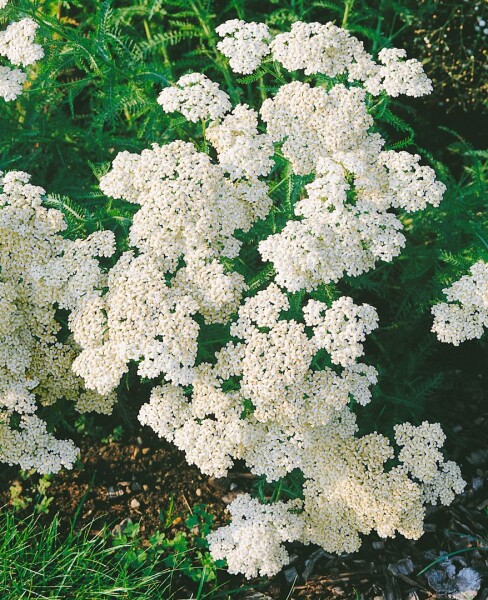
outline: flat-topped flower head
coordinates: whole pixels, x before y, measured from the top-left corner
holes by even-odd
[[[179,112],[189,121],[196,122],[201,119],[205,120],[210,119],[214,120],[220,118],[231,109],[231,105],[229,97],[225,92],[220,89],[218,84],[212,81],[207,77],[200,73],[191,73],[181,77],[174,86],[163,89],[158,98],[158,102],[166,113]]]
[[[213,122],[207,130],[207,139],[217,151],[219,163],[232,179],[246,178],[251,179],[268,175],[273,166],[272,157],[275,151],[270,135],[258,133],[258,114],[245,104],[238,106],[220,122]]]
[[[0,66],[0,96],[7,102],[15,99],[22,93],[23,87],[27,78],[27,74],[18,69],[11,69],[5,66]]]
[[[251,497],[247,494],[243,494],[231,503],[230,509],[233,523],[212,533],[208,537],[211,552],[215,559],[227,559],[229,574],[242,573],[248,578],[260,576],[271,576],[279,571],[283,565],[288,563],[289,554],[282,544],[287,541],[292,541],[300,536],[303,526],[303,517],[297,513],[300,508],[301,501],[294,501],[286,504],[281,502],[266,505]]]
[[[6,57],[12,64],[17,65],[27,66],[32,64],[44,56],[44,51],[41,45],[34,42],[35,35],[39,26],[36,22],[29,18],[25,18],[19,21],[9,24],[5,31],[0,32],[0,54]]]
[[[299,21],[292,24],[290,32],[282,33],[276,36],[271,45],[273,58],[285,67],[288,71],[303,70],[305,75],[318,74],[318,73],[333,77],[344,73],[353,60],[354,56],[363,49],[363,44],[345,30],[338,27],[330,22],[325,24],[317,23],[306,23]]]
[[[271,39],[271,35],[269,29],[265,23],[247,22],[238,19],[234,19],[225,22],[216,28],[216,32],[222,39],[217,45],[218,50],[229,59],[229,63],[232,70],[236,73],[245,74],[249,74],[255,71],[259,66],[263,58],[269,54],[270,50],[269,43]]]
[[[433,90],[431,81],[425,73],[422,64],[415,59],[410,59],[406,60],[406,50],[393,48],[389,49],[384,48],[378,54],[380,62],[384,65],[378,71],[376,78],[381,80],[381,87],[390,97],[396,97],[402,94],[409,96],[418,97],[430,94]],[[368,90],[368,81],[364,85]]]
[[[471,274],[464,276],[443,291],[449,302],[442,302],[432,306],[432,312],[434,319],[432,330],[437,336],[440,341],[450,343],[456,346],[466,340],[481,338],[488,326],[488,262],[479,261],[470,268]]]

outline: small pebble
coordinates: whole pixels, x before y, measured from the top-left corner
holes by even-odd
[[[298,578],[298,572],[296,568],[295,567],[291,567],[284,570],[283,573],[287,582],[292,585]]]
[[[238,487],[238,485],[234,482],[230,484],[230,491],[233,491],[237,489]]]
[[[321,549],[319,549],[311,554],[309,558],[305,562],[305,567],[302,573],[302,577],[305,581],[310,577],[313,571],[318,560],[326,556],[325,552]]]
[[[392,575],[397,576],[402,575],[406,576],[411,574],[414,570],[414,564],[410,558],[404,558],[393,564],[388,564],[388,570]]]
[[[141,437],[139,437],[141,436],[137,437],[137,443],[140,445],[142,445],[143,441]]]
[[[201,497],[202,493],[202,490],[199,488],[198,487],[195,491],[195,493],[197,497]]]
[[[229,493],[223,496],[222,495],[222,500],[225,504],[229,504],[234,501],[237,497],[239,495],[235,492],[229,492]]]
[[[118,524],[113,528],[112,533],[113,536],[116,537],[123,534],[123,532],[126,526],[132,524],[132,520],[129,518],[125,518],[127,519],[124,519]]]
[[[477,491],[483,487],[483,482],[484,484],[483,478],[479,477],[474,477],[472,480],[472,487],[474,491]]]
[[[138,509],[140,506],[140,502],[135,498],[133,498],[130,503],[130,507],[133,509]]]
[[[225,477],[220,478],[210,477],[208,480],[209,485],[217,489],[222,491],[226,491],[228,490],[230,486],[229,479]]]
[[[107,496],[110,498],[115,498],[124,494],[124,491],[120,489],[116,489],[112,486],[109,486],[107,490]]]
[[[142,449],[142,454],[145,455],[146,455],[150,452],[150,448],[146,448],[148,447]]]

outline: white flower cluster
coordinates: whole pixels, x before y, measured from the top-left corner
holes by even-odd
[[[408,96],[417,97],[430,94],[433,90],[431,81],[424,72],[422,64],[415,59],[406,60],[406,50],[393,48],[385,49],[380,50],[378,57],[382,65],[369,65],[361,74],[361,60],[358,61],[358,67],[357,78],[363,80],[365,89],[373,95],[378,95],[383,92],[392,97],[397,97],[403,94]]]
[[[451,461],[445,462],[440,451],[445,440],[445,436],[439,424],[431,424],[424,422],[417,428],[409,423],[405,423],[395,426],[395,439],[398,445],[402,447],[398,457],[406,471],[421,484],[424,501],[434,504],[438,501],[445,505],[451,504],[455,496],[463,491],[464,485],[458,465]]]
[[[6,101],[11,101],[18,97],[22,92],[24,84],[27,78],[27,74],[18,69],[14,69],[4,66],[0,66],[0,96]]]
[[[163,89],[158,98],[158,102],[166,113],[179,112],[189,121],[196,122],[201,119],[216,119],[220,117],[230,110],[231,106],[229,96],[219,88],[218,84],[213,82],[204,75],[200,73],[191,73],[181,77],[176,83],[176,85]]]
[[[375,308],[366,304],[359,306],[355,305],[352,299],[348,297],[343,297],[333,302],[329,310],[324,303],[311,300],[304,309],[305,322],[311,326],[316,326],[315,333],[315,341],[330,354],[333,363],[346,367],[353,365],[357,358],[363,356],[363,348],[362,344],[365,340],[367,335],[377,328],[378,316]]]
[[[274,98],[265,100],[261,108],[261,116],[267,124],[267,131],[273,141],[282,142],[282,152],[290,162],[295,173],[302,175],[316,173],[317,179],[307,186],[308,197],[295,204],[294,211],[301,221],[289,221],[283,230],[259,244],[263,259],[273,262],[277,273],[277,282],[293,291],[303,288],[310,290],[323,282],[338,281],[344,274],[358,275],[374,267],[377,260],[391,261],[405,244],[401,221],[389,208],[400,208],[411,211],[423,209],[427,204],[438,205],[446,187],[436,180],[434,171],[430,167],[418,165],[420,157],[406,152],[382,151],[384,140],[376,133],[369,133],[374,122],[366,106],[366,92],[361,88],[336,85],[328,92],[322,88],[296,81],[282,86]]]
[[[5,56],[13,65],[21,65],[25,67],[32,64],[44,56],[44,52],[42,47],[34,42],[35,36],[38,26],[32,19],[24,18],[19,21],[9,24],[5,31],[0,32],[0,55]]]
[[[280,88],[274,98],[265,100],[261,108],[261,116],[267,124],[267,131],[273,141],[282,142],[282,152],[290,162],[295,173],[302,175],[316,173],[317,179],[307,186],[308,197],[295,204],[294,211],[301,221],[289,221],[283,230],[259,244],[263,259],[272,261],[277,272],[277,282],[293,291],[303,288],[310,290],[323,282],[338,281],[344,274],[357,275],[373,268],[377,260],[391,261],[405,244],[401,221],[388,209],[397,208],[412,211],[424,208],[427,204],[438,205],[446,187],[436,180],[434,171],[430,167],[418,165],[420,157],[406,152],[382,151],[384,140],[376,133],[369,133],[374,121],[367,110],[365,89],[354,87],[349,89],[340,83],[328,91],[296,81]]]
[[[6,57],[13,65],[26,67],[32,65],[44,56],[44,51],[42,47],[34,41],[38,25],[31,18],[24,18],[17,22],[10,23],[5,30],[0,32],[0,56]],[[6,66],[0,66],[0,96],[6,101],[11,101],[18,97],[22,92],[23,86],[27,78],[27,74],[19,69],[12,69]],[[1,9],[8,3],[4,1],[0,6]]]
[[[110,414],[115,396],[103,397],[84,390],[81,380],[72,372],[71,365],[78,351],[70,339],[62,343],[59,338],[61,328],[56,319],[56,306],[73,310],[80,299],[95,286],[102,286],[105,280],[95,256],[110,256],[114,249],[114,235],[110,232],[99,232],[84,240],[71,241],[59,235],[66,227],[62,213],[42,206],[43,189],[29,184],[30,175],[22,172],[10,172],[0,178],[0,246],[0,460],[27,469],[34,468],[43,473],[50,473],[72,465],[77,455],[77,449],[70,440],[58,440],[47,430],[46,425],[35,413],[39,405],[52,404],[62,398],[73,401],[81,412],[92,410]],[[17,420],[19,425],[13,426],[13,420]]]
[[[164,260],[164,266],[171,271],[175,270],[181,256],[193,256],[207,258],[222,256],[232,258],[238,255],[240,244],[233,235],[237,228],[247,232],[256,219],[265,217],[271,206],[266,185],[256,179],[233,182],[226,178],[222,168],[212,163],[208,155],[197,151],[193,144],[179,141],[163,146],[153,145],[152,149],[144,150],[140,155],[123,152],[116,157],[111,171],[103,177],[100,184],[103,191],[109,196],[140,204],[141,208],[135,215],[130,232],[130,243],[141,251],[157,256]]]
[[[289,71],[304,70],[305,76],[320,73],[332,77],[343,74],[354,61],[356,55],[364,55],[363,44],[344,29],[338,27],[330,22],[326,24],[314,23],[305,23],[300,21],[292,24],[290,32],[280,34],[275,37],[271,44],[273,58]]]
[[[240,104],[220,122],[212,122],[207,131],[207,139],[217,151],[219,163],[232,179],[239,179],[243,177],[252,179],[268,175],[273,165],[274,147],[270,135],[258,133],[258,114],[246,104]]]
[[[229,58],[232,70],[237,73],[248,74],[256,70],[264,57],[271,53],[274,60],[290,71],[303,70],[305,75],[322,74],[332,78],[346,74],[350,82],[359,81],[363,83],[365,89],[372,95],[378,95],[384,92],[390,96],[395,97],[401,94],[416,97],[432,93],[432,85],[420,62],[414,59],[406,60],[406,52],[402,49],[384,49],[379,52],[379,64],[365,50],[362,42],[348,32],[330,22],[325,24],[298,22],[293,23],[289,32],[278,34],[271,42],[271,35],[266,25],[252,22],[248,23],[234,19],[224,23],[215,30],[223,39],[217,46],[222,53]]]
[[[287,296],[272,282],[267,288],[244,302],[230,332],[239,342],[230,342],[216,355],[216,364],[203,363],[196,367],[191,394],[182,387],[169,384],[154,389],[149,403],[142,407],[139,419],[185,452],[188,460],[209,475],[224,476],[237,458],[243,460],[254,473],[265,476],[269,482],[300,468],[306,478],[303,501],[264,506],[246,496],[239,497],[230,507],[233,522],[208,537],[214,558],[227,558],[231,572],[242,572],[248,577],[275,574],[289,558],[282,542],[293,540],[316,543],[331,552],[356,551],[360,544],[359,534],[375,529],[383,536],[393,536],[397,531],[412,539],[422,534],[425,501],[448,502],[464,485],[457,465],[443,462],[439,449],[444,439],[438,425],[423,424],[417,428],[407,424],[396,429],[397,441],[402,448],[398,456],[399,466],[385,470],[385,462],[395,456],[394,449],[384,436],[374,434],[358,437],[355,416],[346,408],[352,396],[360,404],[367,404],[371,397],[369,388],[377,381],[374,367],[355,362],[363,354],[362,341],[377,325],[377,312],[369,305],[356,306],[350,298],[340,298],[329,307],[311,299],[303,309],[305,324],[282,317],[289,308]],[[314,368],[314,359],[323,347],[328,351],[332,362],[342,366],[340,374],[330,367]]]
[[[277,273],[276,281],[291,291],[312,290],[322,283],[337,281],[345,275],[355,276],[372,269],[379,260],[390,261],[399,254],[405,243],[400,219],[391,209],[420,210],[429,205],[438,206],[446,186],[436,180],[434,171],[430,167],[419,165],[420,156],[405,152],[383,151],[384,141],[379,134],[371,132],[374,122],[367,105],[367,91],[378,93],[380,89],[392,95],[428,93],[430,84],[418,61],[402,61],[404,51],[392,49],[380,51],[380,66],[365,52],[362,42],[330,23],[324,24],[295,22],[289,33],[279,34],[270,44],[273,56],[289,70],[304,69],[306,74],[324,73],[332,77],[348,72],[350,81],[363,81],[364,87],[335,84],[330,90],[297,81],[281,86],[275,96],[264,101],[259,113],[266,126],[266,133],[258,133],[258,114],[246,105],[238,105],[232,113],[210,124],[207,130],[207,139],[216,149],[220,166],[234,180],[266,176],[272,167],[273,141],[281,145],[281,151],[297,175],[316,174],[316,180],[307,186],[308,196],[294,206],[295,220],[290,220],[280,232],[261,242],[259,249],[263,259],[272,262]],[[159,100],[166,111],[179,110],[190,120],[222,117],[231,108],[227,97],[223,101],[218,86],[199,73],[184,76],[174,87],[163,90]],[[218,27],[228,56],[243,57],[245,47],[253,62],[264,49],[269,32],[258,24],[232,20]]]
[[[10,427],[4,413],[0,418],[0,460],[11,465],[16,465],[25,470],[35,469],[42,474],[54,473],[63,468],[71,468],[78,457],[78,449],[71,441],[57,439],[47,431],[46,423],[34,414],[25,414],[21,416],[19,426],[15,429]]]
[[[72,365],[74,372],[84,378],[87,388],[106,394],[115,389],[123,375],[127,372],[129,361],[140,361],[138,371],[139,375],[150,378],[159,375],[164,369],[173,380],[186,383],[190,377],[190,370],[197,352],[196,341],[199,326],[190,318],[197,308],[188,297],[172,291],[167,284],[164,271],[156,258],[146,254],[135,256],[133,252],[125,252],[109,273],[107,285],[109,291],[103,296],[95,290],[87,296],[71,314],[69,324],[75,340],[83,349]]]
[[[387,202],[390,206],[400,208],[410,212],[421,210],[426,208],[428,204],[437,207],[441,201],[446,188],[444,184],[436,180],[434,169],[427,166],[418,165],[421,157],[417,154],[413,155],[404,151],[397,152],[393,151],[380,152],[379,158],[379,164],[387,169],[386,180],[382,186],[382,193],[388,198]],[[360,184],[366,187],[366,183],[361,180]],[[370,194],[373,187],[368,190]]]
[[[471,275],[465,275],[450,287],[443,290],[449,302],[442,302],[433,306],[432,311],[434,318],[432,330],[437,336],[440,341],[454,344],[456,346],[466,340],[480,338],[488,326],[488,263],[479,261],[470,268]]]
[[[226,322],[237,309],[246,286],[242,275],[225,269],[220,259],[237,257],[241,243],[233,236],[236,230],[247,231],[257,219],[266,217],[271,205],[266,185],[256,177],[268,171],[271,165],[257,173],[252,161],[256,146],[263,149],[258,155],[258,161],[273,150],[266,138],[257,133],[254,114],[243,106],[244,116],[238,110],[228,118],[242,122],[244,144],[237,144],[241,161],[231,167],[232,159],[229,153],[222,159],[223,165],[213,165],[208,155],[197,151],[192,144],[179,141],[145,150],[140,155],[122,152],[115,158],[112,169],[100,182],[101,189],[109,196],[140,204],[141,208],[134,216],[129,235],[130,243],[138,252],[125,252],[108,275],[108,292],[103,295],[96,289],[84,299],[70,316],[70,327],[82,351],[73,364],[74,371],[83,377],[88,388],[104,394],[114,389],[132,361],[138,362],[138,374],[153,379],[161,374],[174,385],[187,385],[193,381],[199,326],[192,316],[198,312],[209,322]],[[216,146],[225,134],[229,123],[225,120],[212,128]],[[225,177],[225,173],[240,168],[239,179]]]
[[[376,382],[376,370],[370,366],[356,363],[353,356],[363,354],[360,342],[353,351],[342,348],[347,339],[364,341],[365,334],[376,327],[377,312],[367,304],[357,308],[348,297],[338,301],[329,309],[318,311],[312,300],[305,308],[306,325],[293,320],[280,320],[280,314],[289,308],[287,297],[275,284],[270,284],[265,290],[246,300],[239,310],[238,320],[231,325],[231,335],[242,340],[238,343],[229,342],[216,356],[216,365],[204,363],[194,368],[191,402],[185,397],[184,390],[173,385],[167,385],[153,390],[150,403],[141,408],[140,420],[185,451],[189,462],[197,464],[202,472],[223,477],[236,458],[245,460],[255,473],[264,474],[270,479],[277,479],[298,466],[296,462],[297,451],[306,430],[326,424],[347,405],[351,396],[361,404],[367,404],[371,398],[369,387]],[[333,346],[332,361],[337,364],[348,362],[340,374],[326,367],[321,370],[312,369],[311,364],[318,351],[329,345]],[[247,418],[241,418],[247,404],[252,409]],[[347,310],[352,322],[345,321]],[[333,340],[328,344],[327,335]]]
[[[295,205],[294,212],[301,220],[289,221],[281,232],[271,236],[260,243],[259,249],[263,259],[271,261],[277,272],[276,281],[291,291],[302,289],[311,290],[324,282],[337,281],[346,274],[353,277],[373,268],[377,260],[391,261],[405,245],[405,238],[401,232],[402,224],[398,217],[387,209],[397,207],[412,211],[424,208],[428,202],[436,206],[440,202],[445,186],[436,180],[432,168],[418,165],[419,156],[403,152],[381,152],[368,158],[365,165],[360,162],[368,152],[364,149],[350,152],[339,151],[335,156],[336,160],[324,157],[316,164],[317,178],[305,187],[309,195]],[[348,181],[354,177],[354,186]],[[375,139],[368,146],[373,148]]]
[[[258,500],[252,498],[247,494],[242,494],[232,504],[232,523],[228,526],[211,533],[207,538],[211,553],[216,560],[227,559],[229,574],[244,573],[247,578],[262,576],[273,575],[281,569],[282,565],[287,563],[289,559],[288,551],[282,546],[283,542],[299,539],[303,526],[303,519],[301,515],[294,513],[292,509],[300,507],[300,502],[276,503],[269,505],[260,504]]]
[[[348,88],[340,83],[327,92],[323,87],[313,87],[306,83],[295,81],[280,87],[276,95],[264,101],[261,108],[261,117],[267,125],[267,132],[275,142],[283,142],[282,151],[285,157],[290,161],[295,173],[301,175],[309,174],[315,171],[319,159],[332,156],[336,153],[366,150],[366,146],[374,146],[367,154],[372,154],[373,150],[380,151],[382,142],[377,135],[368,135],[368,131],[374,123],[372,116],[368,113],[365,101],[366,93],[362,88]]]
[[[229,63],[232,70],[236,73],[245,74],[249,74],[255,71],[260,64],[263,58],[269,54],[270,50],[268,43],[271,39],[271,35],[269,29],[266,24],[253,22],[248,23],[237,19],[226,21],[226,22],[216,28],[217,34],[224,39],[217,44],[218,50],[229,59]]]
[[[354,436],[355,425],[351,413],[344,412],[342,423],[339,419],[327,428],[313,433],[303,444],[303,467],[306,480],[304,501],[277,502],[271,505],[260,505],[246,495],[238,497],[229,507],[232,517],[231,524],[208,535],[212,555],[218,559],[227,558],[230,572],[242,572],[249,578],[258,575],[274,575],[290,559],[282,542],[299,540],[304,543],[316,543],[329,552],[355,552],[360,546],[359,534],[365,534],[374,529],[383,537],[393,537],[396,531],[413,540],[422,536],[426,502],[451,503],[455,493],[460,493],[465,486],[456,463],[440,461],[434,448],[439,447],[438,426],[424,423],[418,428],[406,423],[404,428],[408,428],[408,440],[399,433],[401,452],[408,455],[409,464],[402,464],[400,456],[398,466],[385,470],[385,462],[394,458],[395,453],[387,438],[375,433],[358,438]],[[434,476],[417,480],[410,469],[425,463]]]

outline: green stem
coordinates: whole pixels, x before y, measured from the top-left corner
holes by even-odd
[[[375,33],[373,45],[372,49],[371,54],[374,55],[378,46],[381,33],[383,18],[383,0],[381,0],[380,5],[378,11],[378,18],[377,25]]]
[[[345,5],[342,23],[341,26],[342,28],[346,29],[347,27],[349,16],[355,0],[345,0]]]

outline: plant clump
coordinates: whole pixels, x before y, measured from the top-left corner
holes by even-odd
[[[61,235],[66,225],[59,211],[43,207],[44,190],[32,186],[26,173],[12,172],[3,176],[0,200],[0,334],[2,338],[0,404],[0,459],[48,473],[72,464],[77,453],[72,442],[55,440],[35,414],[37,406],[64,398],[75,400],[78,409],[110,413],[121,379],[133,370],[153,388],[139,412],[139,421],[185,452],[187,460],[209,475],[222,478],[240,461],[253,473],[275,483],[299,471],[303,481],[297,498],[264,504],[248,495],[241,495],[229,507],[233,522],[207,535],[212,557],[227,560],[230,572],[242,572],[247,577],[275,574],[289,558],[285,542],[316,543],[329,552],[353,552],[359,548],[362,535],[421,537],[427,503],[449,504],[465,487],[458,465],[443,458],[444,435],[438,423],[398,424],[391,439],[377,431],[361,433],[355,411],[370,403],[379,370],[368,362],[367,339],[380,325],[377,308],[327,286],[373,270],[381,262],[392,262],[406,245],[405,216],[440,204],[446,187],[418,155],[403,150],[406,144],[389,142],[380,122],[387,109],[390,97],[428,95],[433,88],[420,63],[396,48],[382,49],[375,60],[356,37],[333,24],[294,22],[290,31],[274,35],[266,25],[232,20],[217,27],[217,47],[245,86],[259,85],[259,105],[241,102],[245,91],[223,90],[204,73],[187,73],[162,90],[157,100],[166,114],[181,113],[191,127],[187,137],[134,152],[120,151],[100,180],[100,189],[108,198],[137,206],[120,253],[112,231],[97,231],[84,239],[69,240]],[[467,318],[481,300],[466,281],[445,294],[466,306]],[[32,47],[4,50],[11,60],[38,59],[42,52]],[[482,266],[474,266],[472,275],[486,281]],[[32,43],[35,30],[26,26],[25,39]],[[263,74],[271,77],[276,85],[265,87]],[[67,311],[66,323],[60,325],[59,311]],[[436,320],[449,309],[434,309]]]

